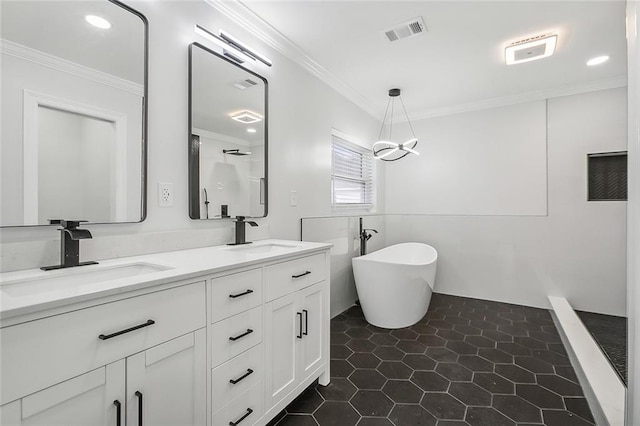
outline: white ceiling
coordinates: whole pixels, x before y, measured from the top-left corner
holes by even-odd
[[[578,92],[625,85],[626,75],[625,1],[617,1],[301,1],[243,0],[240,6],[245,16],[258,15],[271,37],[288,39],[290,50],[307,62],[316,63],[320,75],[371,114],[381,116],[386,106],[388,89],[394,87],[403,88],[403,99],[411,118],[416,118]],[[503,51],[507,44],[525,37],[550,32],[556,33],[559,37],[556,54],[551,57],[532,62],[509,66],[504,65]],[[384,37],[383,30],[419,16],[423,17],[429,32],[425,34],[391,43]],[[588,58],[603,54],[611,55],[610,61],[597,67],[586,67]]]

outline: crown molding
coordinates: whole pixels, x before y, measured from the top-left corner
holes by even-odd
[[[58,57],[8,40],[0,39],[0,53],[13,56],[20,59],[28,61],[80,77],[85,79],[94,81],[111,87],[140,96],[144,96],[144,89],[143,85],[126,80]]]
[[[278,52],[286,57],[329,86],[373,117],[379,119],[380,112],[371,106],[371,102],[332,73],[307,55],[303,50],[270,24],[238,0],[204,0],[223,15]]]
[[[204,0],[223,15],[243,28],[260,40],[283,55],[332,88],[376,119],[381,120],[382,112],[372,107],[371,101],[355,90],[311,58],[298,46],[239,0]],[[425,109],[413,112],[410,116],[410,120],[419,120],[511,105],[553,98],[626,86],[627,82],[626,75],[614,78],[601,80],[582,85],[567,86],[522,93],[514,95],[491,98],[473,102]]]

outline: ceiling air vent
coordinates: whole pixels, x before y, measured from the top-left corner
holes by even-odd
[[[427,31],[427,29],[422,18],[418,17],[409,21],[394,26],[383,31],[388,41],[393,42],[402,39],[419,35]]]
[[[256,86],[258,83],[251,79],[247,79],[236,82],[232,85],[240,90],[244,90],[251,87]]]

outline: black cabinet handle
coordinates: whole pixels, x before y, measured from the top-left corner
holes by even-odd
[[[244,419],[253,413],[253,410],[250,408],[248,408],[247,407],[246,412],[244,415],[234,422],[235,421],[230,421],[229,424],[229,426],[236,426],[240,424]]]
[[[233,337],[229,337],[229,340],[234,341],[235,341],[252,333],[253,333],[253,330],[251,329],[247,329],[247,331],[237,336]]]
[[[101,340],[105,340],[122,335],[151,325],[155,324],[154,320],[149,319],[147,322],[136,326],[107,335],[101,334],[97,337]]]
[[[298,278],[311,274],[311,271],[304,271],[306,272],[296,275],[292,275],[292,278]]]
[[[114,400],[113,403],[115,405],[116,409],[116,426],[121,426],[121,404],[118,400]]]
[[[300,339],[302,339],[302,314],[301,312],[297,312],[296,315],[298,316],[299,320],[299,328],[300,332],[296,337]]]
[[[253,293],[253,290],[249,289],[244,292],[238,294],[232,295],[230,293],[229,298],[235,298],[239,297]]]
[[[143,426],[143,395],[140,391],[136,391],[135,394],[138,398],[138,426]]]
[[[305,335],[308,335],[308,310],[304,309],[306,310],[303,310],[304,315],[305,319],[305,325],[304,332],[301,334]]]
[[[247,369],[247,372],[243,375],[240,377],[236,379],[230,379],[229,382],[235,385],[250,375],[255,371],[251,369]]]

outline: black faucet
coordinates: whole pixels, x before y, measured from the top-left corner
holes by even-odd
[[[360,249],[360,255],[365,255],[366,253],[366,246],[367,242],[372,236],[373,235],[367,232],[371,231],[377,234],[378,232],[377,230],[373,229],[365,229],[363,226],[363,218],[359,218],[359,227]]]
[[[85,220],[75,220],[49,219],[50,224],[59,224],[63,227],[58,229],[61,231],[61,246],[60,253],[61,259],[59,265],[41,267],[42,270],[52,270],[64,268],[88,265],[99,263],[94,261],[79,262],[79,240],[92,238],[90,231],[86,229],[79,229],[80,222],[88,222]]]
[[[236,216],[235,223],[235,243],[230,243],[227,245],[235,245],[250,244],[251,242],[246,242],[246,231],[245,224],[248,224],[253,227],[257,227],[259,225],[253,221],[245,221],[245,216]]]

